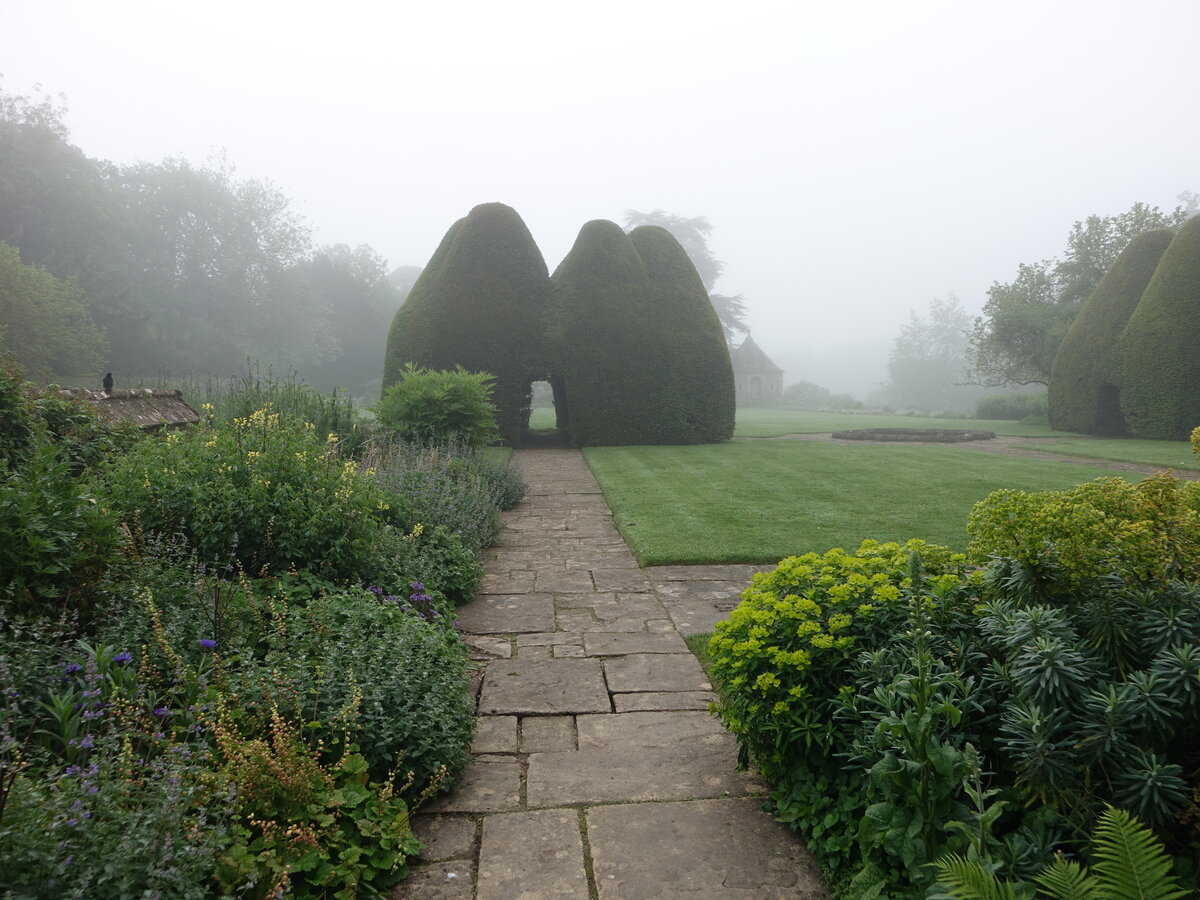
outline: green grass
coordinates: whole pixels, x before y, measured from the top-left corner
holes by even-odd
[[[1199,462],[1188,441],[1176,441],[1125,439],[1109,439],[1074,437],[1067,439],[1038,443],[1034,449],[1077,456],[1157,466],[1163,468],[1194,470],[1200,469]]]
[[[772,563],[788,555],[834,548],[856,549],[863,539],[898,540],[920,538],[963,550],[967,544],[965,525],[970,508],[994,489],[1012,488],[1032,491],[1062,489],[1099,477],[1125,474],[1089,466],[977,452],[966,448],[892,445],[853,446],[809,441],[753,442],[696,446],[592,448],[583,451],[603,489],[620,530],[643,564]]]
[[[970,418],[949,418],[878,414],[858,414],[847,412],[820,412],[799,410],[754,408],[738,408],[735,429],[735,437],[776,437],[787,434],[817,433],[866,428],[927,428],[988,430],[1005,435],[1033,437],[1061,436],[1077,437],[1070,433],[1052,431],[1048,425],[1033,422],[1025,423],[1008,420],[982,420]]]

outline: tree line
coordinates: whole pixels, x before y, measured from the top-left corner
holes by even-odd
[[[129,377],[166,373],[233,372],[247,360],[301,370],[310,383],[365,393],[378,390],[385,331],[417,273],[410,266],[389,272],[386,261],[368,245],[314,247],[310,228],[293,210],[288,196],[267,181],[239,177],[230,161],[220,156],[200,165],[178,158],[120,166],[90,157],[72,143],[63,106],[48,98],[31,98],[0,91],[0,348],[9,350],[30,373],[41,378],[96,375],[110,369]]]
[[[1063,253],[1057,257],[1018,265],[1016,276],[1009,282],[992,282],[981,315],[972,318],[952,292],[945,300],[936,297],[925,314],[913,312],[893,344],[888,365],[889,379],[882,393],[893,405],[933,410],[969,410],[988,389],[1051,388],[1056,358],[1070,329],[1107,274],[1136,237],[1157,229],[1176,230],[1200,210],[1200,197],[1189,191],[1179,195],[1180,205],[1168,212],[1139,202],[1120,214],[1106,216],[1092,215],[1073,224]]]

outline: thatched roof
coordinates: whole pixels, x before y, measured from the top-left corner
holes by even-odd
[[[747,336],[741,345],[731,351],[730,356],[733,370],[738,373],[773,374],[782,374],[783,370],[773,363],[761,348],[755,343],[751,337]]]
[[[115,389],[110,392],[78,388],[63,390],[61,395],[94,402],[103,418],[112,421],[123,420],[132,421],[142,429],[149,430],[165,427],[180,427],[184,425],[198,423],[200,415],[183,399],[181,391],[175,390],[141,388],[127,389]]]

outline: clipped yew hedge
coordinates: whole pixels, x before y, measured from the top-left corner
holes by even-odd
[[[733,374],[720,324],[691,261],[673,236],[664,229],[646,225],[626,235],[614,222],[597,220],[587,223],[552,278],[561,318],[554,334],[564,391],[570,405],[568,433],[573,446],[724,442],[732,436],[734,413]]]
[[[1194,217],[1182,226],[1162,257],[1140,301],[1115,347],[1116,373],[1122,408],[1130,436],[1149,439],[1184,440],[1200,421],[1200,237],[1200,217]]]
[[[500,436],[515,447],[528,420],[528,399],[531,382],[545,378],[548,372],[545,333],[552,297],[548,268],[525,223],[511,207],[498,203],[481,204],[452,226],[395,317],[388,336],[383,382],[385,390],[398,380],[407,363],[430,369],[448,370],[460,366],[470,372],[489,372],[496,378],[492,395]]]
[[[1126,426],[1114,383],[1113,350],[1175,234],[1172,229],[1156,229],[1139,234],[1119,256],[1082,307],[1063,340],[1054,361],[1048,394],[1050,424],[1054,429],[1095,435],[1118,436],[1125,434]]]

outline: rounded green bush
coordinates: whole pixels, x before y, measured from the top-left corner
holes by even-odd
[[[470,373],[460,366],[451,371],[430,371],[409,364],[402,369],[396,381],[386,389],[380,402],[374,409],[381,424],[395,432],[400,439],[425,443],[462,442],[475,450],[491,443],[498,435],[495,418],[496,408],[490,399],[494,379],[488,373]]]
[[[994,557],[1008,558],[1031,570],[1046,572],[1046,578],[1076,587],[1115,574],[1125,581],[1148,586],[1163,585],[1173,579],[1200,580],[1200,482],[1183,482],[1163,472],[1134,485],[1120,478],[1098,479],[1067,490],[1032,493],[1012,490],[998,490],[974,506],[968,520],[969,554],[980,563]]]
[[[1142,296],[1175,233],[1172,229],[1155,229],[1138,235],[1119,256],[1083,305],[1060,345],[1054,361],[1048,394],[1050,422],[1054,429],[1090,434],[1119,436],[1125,433],[1126,427],[1114,382],[1113,350]]]
[[[1115,347],[1116,379],[1122,410],[1131,436],[1148,439],[1185,440],[1200,421],[1200,278],[1200,215],[1184,223],[1166,250]]]

